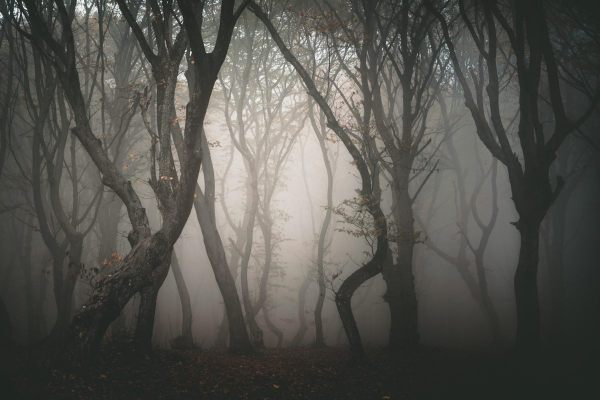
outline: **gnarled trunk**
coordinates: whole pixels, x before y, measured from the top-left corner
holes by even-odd
[[[153,273],[170,255],[171,245],[162,231],[140,240],[122,262],[110,268],[98,282],[94,292],[89,300],[73,319],[67,339],[70,345],[67,349],[67,357],[76,358],[89,358],[95,356],[104,335],[109,325],[119,314],[122,309],[134,294],[154,284]]]
[[[335,300],[336,304],[350,347],[353,357],[360,360],[365,356],[359,331],[352,309],[351,301],[355,291],[365,282],[376,275],[381,272],[382,265],[386,262],[386,258],[389,252],[388,244],[386,239],[380,238],[377,243],[377,248],[373,257],[364,265],[355,271],[347,278],[344,281],[336,293]]]

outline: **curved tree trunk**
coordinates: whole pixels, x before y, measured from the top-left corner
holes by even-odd
[[[333,201],[333,172],[324,137],[326,127],[325,122],[322,118],[319,119],[320,125],[317,124],[313,105],[311,102],[309,114],[312,126],[318,140],[327,175],[327,183],[326,212],[322,223],[318,241],[317,254],[317,271],[318,297],[314,312],[315,330],[315,346],[320,347],[325,345],[323,330],[322,312],[325,299],[326,290],[324,266],[326,249],[326,239],[332,217]]]
[[[252,345],[247,331],[241,304],[237,291],[234,278],[228,263],[222,239],[216,225],[215,206],[215,179],[211,156],[206,135],[202,134],[201,142],[203,158],[203,173],[206,193],[205,194],[197,183],[193,205],[197,219],[200,226],[206,251],[220,292],[223,298],[229,331],[229,347],[233,352],[246,353],[252,351]],[[177,124],[172,131],[175,145],[179,154],[184,154],[184,138]]]
[[[194,347],[192,332],[192,314],[191,303],[189,293],[179,264],[177,255],[174,251],[172,254],[171,267],[180,299],[182,314],[182,319],[181,332],[180,336],[174,339],[171,344],[173,347],[182,348],[189,348]]]
[[[153,277],[154,273],[165,261],[171,250],[171,244],[161,230],[153,235],[139,240],[122,262],[110,268],[98,282],[92,296],[73,319],[67,338],[68,347],[66,357],[77,359],[93,358],[98,350],[105,332],[109,325],[118,315],[134,294],[154,285],[155,281]]]
[[[207,254],[213,270],[217,284],[223,297],[228,322],[230,343],[230,349],[235,352],[246,352],[251,351],[252,347],[244,319],[242,308],[233,276],[228,264],[225,251],[221,237],[216,226],[215,211],[214,174],[210,157],[210,151],[204,134],[202,145],[205,158],[203,169],[206,191],[205,195],[197,184],[196,189],[196,198],[194,202],[194,208],[200,225]]]
[[[336,294],[336,305],[350,344],[352,355],[359,359],[364,357],[364,352],[358,328],[352,310],[351,300],[354,293],[364,282],[381,272],[385,258],[388,254],[387,223],[385,216],[380,207],[379,169],[371,164],[372,172],[360,151],[336,118],[332,109],[319,91],[310,75],[286,45],[267,15],[255,2],[249,2],[248,9],[257,16],[265,26],[287,62],[291,64],[302,80],[307,89],[308,93],[316,102],[325,116],[328,126],[340,139],[352,157],[361,178],[361,186],[360,195],[365,202],[367,210],[373,218],[377,235],[377,249],[371,260],[352,273],[342,284]]]
[[[364,358],[365,356],[360,335],[352,309],[351,301],[355,291],[365,282],[376,275],[381,272],[382,267],[386,262],[386,258],[390,256],[387,240],[379,238],[377,244],[377,248],[373,257],[364,265],[355,271],[347,278],[344,281],[336,293],[335,300],[338,311],[346,334],[348,339],[352,355],[359,360]]]

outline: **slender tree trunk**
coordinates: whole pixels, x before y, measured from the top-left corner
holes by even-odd
[[[251,350],[252,346],[246,328],[241,304],[237,292],[234,280],[228,265],[225,252],[222,241],[214,221],[211,217],[208,209],[200,203],[201,200],[197,198],[194,204],[199,223],[202,231],[205,248],[221,293],[223,297],[229,327],[230,349],[235,352],[247,352]]]
[[[475,259],[475,265],[479,283],[478,287],[480,294],[478,303],[489,324],[493,345],[499,345],[502,340],[499,318],[495,307],[488,290],[486,274],[485,268],[483,260],[483,255],[476,254]]]
[[[189,348],[194,347],[192,332],[192,314],[191,303],[189,293],[179,264],[177,255],[173,251],[171,263],[171,268],[176,284],[180,299],[182,312],[182,319],[181,332],[180,336],[172,341],[172,346],[180,348]]]
[[[33,284],[31,255],[32,247],[31,243],[33,230],[32,225],[32,219],[28,217],[25,229],[24,240],[21,247],[22,255],[21,253],[22,268],[25,275],[25,294],[27,301],[27,328],[28,326],[27,336],[28,344],[33,342],[38,338],[34,336],[35,332],[36,321],[39,316],[36,313],[35,306]]]
[[[215,180],[210,151],[205,134],[202,134],[203,173],[205,184],[206,194],[202,191],[200,187],[196,184],[196,195],[193,205],[202,233],[206,251],[219,289],[224,301],[225,311],[228,321],[230,350],[237,353],[246,353],[252,351],[252,345],[247,331],[241,304],[233,276],[228,264],[222,239],[216,226],[215,205]],[[184,154],[183,144],[184,140],[178,125],[174,126],[173,135],[178,154]]]
[[[273,322],[270,318],[269,313],[267,307],[263,307],[262,310],[265,323],[268,329],[275,335],[277,339],[277,343],[276,346],[277,348],[281,348],[283,344],[283,341],[284,337],[283,333]]]
[[[318,297],[314,312],[315,328],[315,346],[320,347],[325,345],[323,330],[322,313],[326,293],[325,274],[324,267],[326,247],[326,239],[332,217],[333,201],[333,172],[327,149],[323,135],[326,129],[324,121],[321,119],[320,131],[313,114],[312,106],[310,116],[313,128],[317,136],[326,170],[327,174],[327,197],[326,212],[319,235],[317,254],[317,271]]]
[[[299,326],[297,331],[294,337],[291,342],[291,346],[297,346],[301,345],[307,330],[308,330],[308,326],[306,320],[306,312],[305,308],[306,300],[306,295],[309,287],[311,283],[311,279],[308,275],[304,280],[299,290],[298,299],[298,314]]]
[[[83,237],[79,236],[70,240],[70,248],[67,256],[69,260],[65,269],[64,254],[56,255],[53,263],[54,275],[55,297],[57,313],[56,321],[50,336],[54,340],[61,342],[66,334],[71,321],[73,304],[73,297],[76,283],[82,268],[81,260],[83,247]]]
[[[257,347],[264,347],[262,331],[256,322],[254,309],[250,295],[248,277],[248,273],[253,244],[253,238],[256,216],[258,209],[258,180],[255,173],[255,169],[250,165],[247,169],[250,175],[248,186],[248,198],[249,204],[248,206],[250,215],[247,226],[245,228],[246,233],[245,246],[241,261],[240,272],[242,295],[242,299],[251,340],[253,345]]]
[[[236,239],[231,250],[228,264],[234,285],[237,280],[239,269],[240,254],[239,249],[243,247],[245,243],[243,234],[236,231]],[[225,311],[218,328],[219,329],[215,343],[215,347],[220,348],[227,346],[229,328],[228,323],[227,314]],[[244,218],[247,219],[247,212]],[[241,225],[244,226],[245,222]]]

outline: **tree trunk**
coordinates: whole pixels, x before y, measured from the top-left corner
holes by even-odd
[[[66,348],[64,356],[74,361],[87,359],[95,356],[108,326],[118,315],[134,294],[153,284],[153,271],[158,268],[168,255],[171,250],[171,245],[162,231],[159,231],[153,235],[145,237],[138,241],[123,261],[109,268],[98,281],[94,292],[89,300],[73,319],[67,341],[71,345]]]
[[[270,318],[269,313],[267,309],[267,307],[263,307],[262,310],[265,323],[267,327],[276,337],[277,338],[277,342],[276,346],[277,348],[281,348],[283,343],[284,336],[282,331],[276,326]]]
[[[397,246],[397,258],[395,266],[392,261],[383,266],[383,277],[388,287],[384,298],[390,308],[390,327],[389,346],[392,351],[413,351],[419,343],[417,302],[413,269],[413,251],[415,242],[414,221],[411,201],[408,190],[408,175],[410,168],[404,174],[403,178],[395,177],[393,184],[394,208],[393,212],[397,228],[396,242]]]
[[[297,346],[301,345],[305,335],[308,328],[306,320],[306,312],[305,308],[307,291],[311,283],[311,279],[307,276],[304,280],[299,290],[298,301],[298,314],[299,326],[297,331],[294,337],[291,342],[291,346]]]
[[[228,319],[230,350],[237,353],[246,353],[252,351],[252,347],[245,324],[242,308],[233,276],[228,264],[222,240],[216,225],[215,206],[215,180],[210,151],[205,134],[202,134],[203,173],[206,193],[203,193],[200,187],[196,184],[196,195],[193,205],[202,234],[205,247],[216,281],[224,302],[226,315]],[[174,142],[179,154],[184,154],[183,146],[184,142],[182,133],[175,124],[173,131]]]
[[[64,263],[64,255],[56,255],[53,262],[55,291],[54,289],[57,312],[57,319],[50,335],[51,340],[60,342],[64,339],[71,321],[73,305],[73,296],[76,283],[82,268],[81,262],[83,246],[83,236],[78,236],[69,240],[70,246],[69,251],[67,255],[69,260],[65,270]]]
[[[27,308],[27,325],[28,329],[27,334],[27,339],[28,343],[32,343],[36,340],[35,333],[36,322],[39,317],[36,312],[34,299],[35,297],[33,288],[32,265],[31,259],[32,245],[32,234],[33,230],[32,225],[32,219],[28,217],[21,249],[22,252],[21,257],[23,271],[25,275],[25,292]]]
[[[352,309],[351,301],[355,291],[365,282],[379,273],[380,273],[388,255],[388,247],[387,240],[379,238],[377,244],[377,248],[373,257],[364,265],[355,271],[347,278],[344,281],[336,293],[335,300],[338,311],[349,343],[352,356],[357,360],[364,359],[365,356],[360,335]]]
[[[171,343],[172,347],[183,348],[189,348],[194,347],[192,332],[192,314],[191,303],[189,293],[179,264],[177,255],[173,251],[171,263],[171,267],[180,299],[182,312],[182,318],[181,333],[179,337],[174,339]]]
[[[237,280],[239,269],[240,254],[239,249],[243,247],[245,243],[244,240],[244,236],[242,233],[238,233],[236,228],[236,239],[232,246],[228,264],[234,285]],[[215,343],[215,347],[220,348],[227,346],[229,326],[226,312],[225,312],[219,325],[219,329]],[[245,219],[247,219],[247,213],[245,213]],[[245,222],[241,225],[244,226]]]
[[[256,216],[258,209],[258,181],[255,169],[252,165],[248,165],[247,170],[250,175],[248,184],[248,194],[247,199],[249,203],[248,207],[250,215],[247,226],[245,227],[246,241],[244,250],[241,262],[240,271],[242,299],[250,336],[253,345],[257,347],[264,347],[262,331],[256,322],[254,309],[250,295],[248,279],[248,272],[253,244],[253,238]]]
[[[163,260],[161,264],[158,268],[153,270],[152,274],[153,284],[145,288],[140,292],[141,298],[138,314],[134,341],[137,349],[143,353],[149,353],[152,348],[152,338],[155,318],[156,304],[158,293],[168,273],[171,262],[171,258],[172,250],[170,250]]]
[[[484,314],[489,324],[493,345],[500,345],[502,341],[499,318],[495,307],[492,301],[488,290],[484,264],[483,261],[483,255],[476,254],[475,264],[478,277],[479,287],[479,292],[480,294],[478,303]]]
[[[325,131],[325,123],[321,118],[321,130],[319,131],[314,117],[314,113],[311,106],[311,121],[319,142],[320,147],[327,174],[327,196],[326,213],[320,231],[317,252],[317,271],[318,297],[314,313],[315,327],[315,346],[320,347],[325,345],[323,330],[322,313],[326,292],[324,265],[326,248],[325,243],[332,217],[333,201],[333,173],[331,163],[328,156],[327,149],[323,135]]]
[[[238,295],[234,280],[228,265],[224,248],[214,220],[211,215],[207,206],[201,203],[202,199],[198,196],[194,204],[198,220],[202,231],[205,247],[218,285],[224,301],[226,314],[228,320],[230,343],[230,349],[235,352],[246,352],[251,351],[252,347],[246,328],[241,304]]]
[[[521,244],[517,268],[514,279],[514,283],[517,319],[516,350],[525,353],[535,352],[539,348],[540,342],[540,322],[538,298],[537,273],[539,250],[539,223],[531,222],[527,224],[522,218],[518,226],[521,236]]]

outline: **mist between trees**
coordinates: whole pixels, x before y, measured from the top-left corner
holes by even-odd
[[[363,358],[365,348],[386,346],[399,354],[411,354],[420,345],[514,349],[521,353],[534,353],[544,344],[596,345],[600,328],[600,273],[596,264],[600,214],[599,114],[600,38],[596,8],[585,2],[533,1],[247,1],[5,1],[0,2],[0,222],[1,343],[5,346],[42,344],[50,356],[79,361],[94,358],[103,343],[130,339],[141,352],[150,352],[153,346],[179,348],[227,348],[243,354],[259,348],[309,345],[347,346],[354,357]]]

